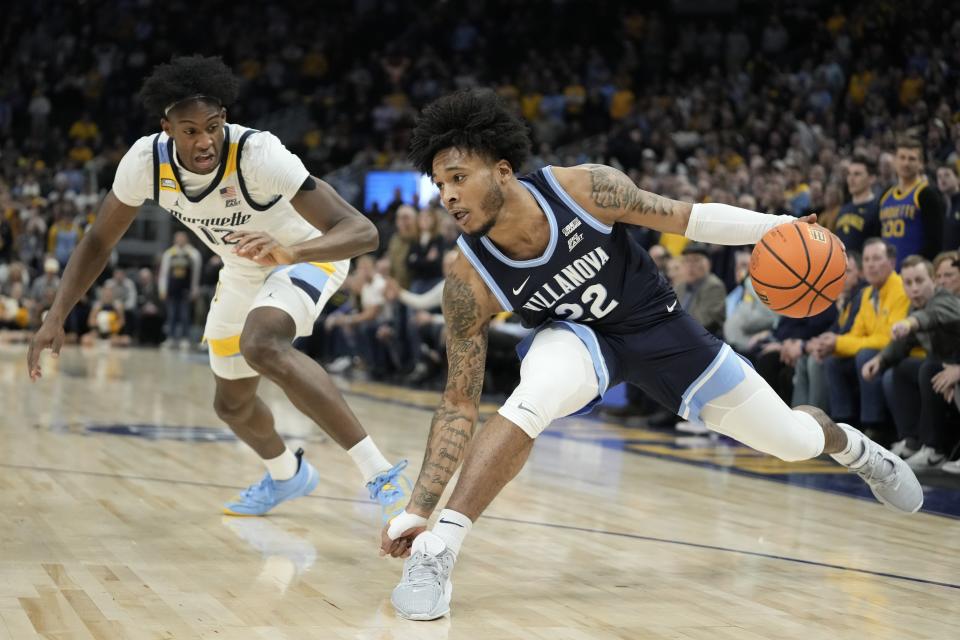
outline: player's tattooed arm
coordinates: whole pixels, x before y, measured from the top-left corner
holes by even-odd
[[[446,328],[448,367],[448,378],[441,402],[433,417],[422,466],[407,511],[428,517],[435,508],[444,489],[461,463],[474,433],[479,411],[478,406],[483,383],[487,345],[487,331],[491,315],[497,311],[490,303],[490,295],[469,264],[461,257],[450,270],[445,282],[442,305]]]
[[[603,223],[610,225],[616,222],[645,226],[660,231],[683,234],[692,208],[692,204],[670,199],[641,189],[622,171],[605,165],[589,164],[568,168],[555,168],[554,172],[560,182],[579,204]]]

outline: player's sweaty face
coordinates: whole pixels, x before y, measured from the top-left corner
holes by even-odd
[[[494,165],[473,153],[455,148],[449,148],[436,153],[433,162],[433,180],[440,191],[441,201],[456,222],[461,231],[476,238],[487,234],[495,223],[504,200],[503,192],[495,180]]]
[[[174,138],[179,161],[191,173],[206,174],[215,170],[219,164],[224,140],[225,109],[200,101],[194,101],[172,110],[168,119],[162,120],[164,131]]]

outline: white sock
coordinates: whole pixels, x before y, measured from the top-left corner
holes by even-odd
[[[372,480],[379,474],[392,468],[392,466],[389,462],[382,454],[369,435],[348,450],[348,453],[360,471],[364,478],[364,482],[368,483]]]
[[[435,535],[443,540],[447,547],[453,551],[454,555],[458,555],[463,542],[466,537],[470,532],[473,523],[468,517],[456,511],[448,509],[443,509],[437,522],[433,527],[432,531]]]
[[[864,452],[866,436],[847,424],[837,423],[847,435],[847,445],[841,452],[830,454],[833,459],[844,466],[848,466],[854,463],[860,459]]]
[[[299,462],[296,456],[289,449],[285,447],[284,452],[275,458],[262,460],[274,481],[283,481],[291,479],[298,472]]]

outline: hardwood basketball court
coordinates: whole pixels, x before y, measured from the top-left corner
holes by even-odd
[[[924,639],[956,637],[960,622],[960,521],[960,494],[931,487],[927,505],[937,512],[904,517],[844,491],[858,491],[853,478],[826,460],[788,465],[720,440],[686,439],[584,419],[560,421],[540,438],[526,467],[472,531],[455,570],[452,617],[420,624],[395,618],[388,596],[399,578],[401,562],[378,557],[379,517],[348,457],[289,405],[276,387],[264,381],[261,388],[291,446],[303,446],[322,477],[313,496],[283,505],[267,518],[239,519],[220,516],[220,504],[263,473],[253,453],[236,441],[211,410],[213,380],[202,356],[146,350],[65,349],[59,361],[45,356],[43,380],[31,385],[25,371],[25,346],[0,348],[3,412],[0,433],[0,638],[301,640],[306,639],[655,639],[702,640]],[[347,386],[349,402],[388,458],[408,457],[415,478],[437,394],[368,384]]]

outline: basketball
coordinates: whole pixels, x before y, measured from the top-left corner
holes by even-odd
[[[818,225],[798,222],[790,224],[782,224],[767,232],[753,250],[750,263],[750,276],[758,297],[774,312],[788,317],[799,318],[817,315],[833,304],[843,289],[846,265],[846,255],[842,243],[828,230]]]

